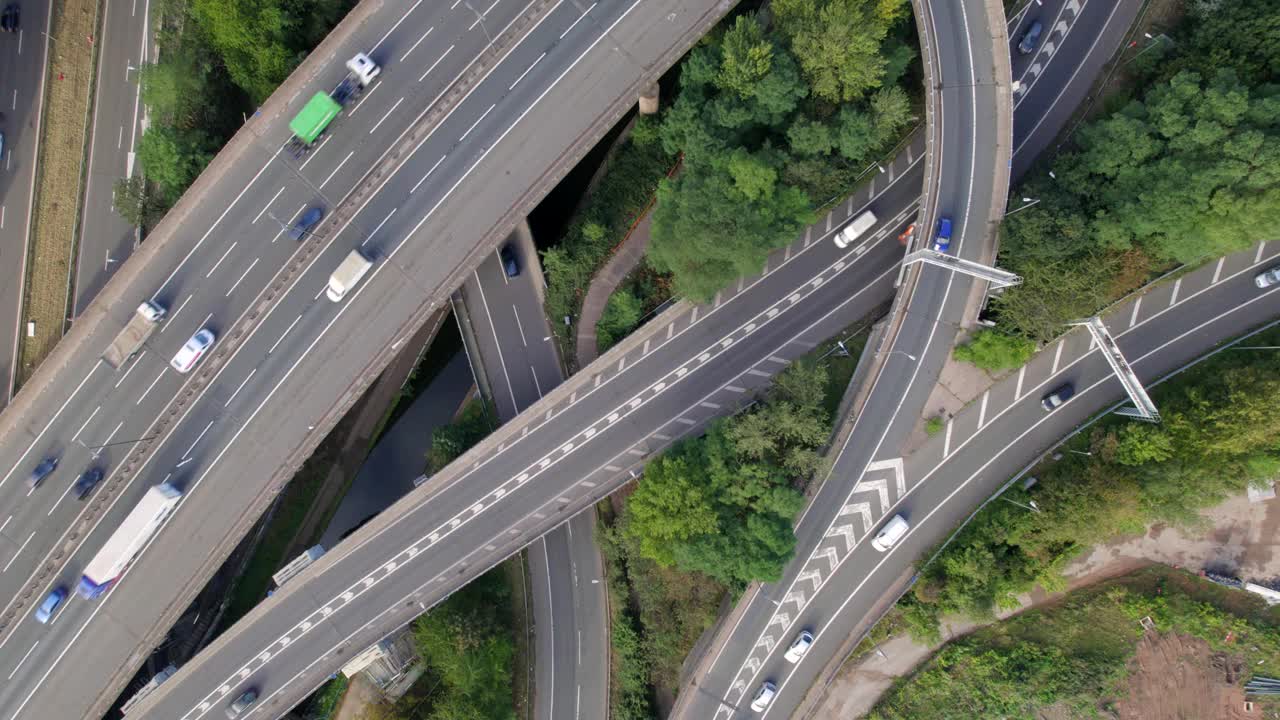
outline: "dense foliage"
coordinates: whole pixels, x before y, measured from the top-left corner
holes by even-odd
[[[682,65],[678,97],[663,118],[660,135],[666,151],[684,155],[682,174],[661,183],[653,219],[650,260],[655,268],[672,274],[676,293],[704,302],[735,277],[757,273],[770,251],[792,240],[814,218],[813,209],[846,190],[860,169],[893,142],[913,115],[907,95],[896,85],[915,53],[908,44],[889,32],[904,19],[908,6],[898,0],[788,0],[772,3],[772,25],[762,15],[741,15],[696,47]]]
[[[738,588],[753,580],[776,580],[795,547],[792,520],[804,504],[802,489],[819,462],[817,450],[826,440],[830,430],[830,415],[823,407],[827,378],[825,366],[809,363],[793,365],[778,376],[761,402],[748,412],[714,422],[703,437],[684,441],[646,466],[643,480],[628,501],[628,537],[636,542],[639,554],[663,566],[701,573]]]
[[[455,419],[448,424],[436,428],[432,433],[431,445],[427,453],[427,473],[436,473],[492,432],[494,423],[485,405],[478,401],[472,401],[465,406]]]
[[[993,305],[1007,329],[1041,340],[1058,334],[1064,321],[1089,315],[1110,300],[1147,281],[1151,268],[1194,262],[1244,248],[1270,236],[1280,219],[1280,89],[1272,84],[1280,43],[1261,28],[1280,28],[1280,6],[1263,0],[1235,3],[1193,2],[1171,50],[1140,72],[1141,94],[1107,116],[1082,127],[1074,137],[1075,147],[1052,160],[1053,177],[1039,172],[1016,193],[1041,198],[1040,204],[1005,220],[1000,262],[1025,277],[1025,283],[996,297]]]
[[[414,647],[427,668],[423,679],[416,683],[405,696],[393,703],[382,703],[372,706],[362,715],[362,720],[515,720],[512,693],[513,658],[515,653],[509,614],[510,589],[499,569],[481,576],[415,621],[413,631]]]
[[[348,11],[356,0],[167,0],[156,7],[158,60],[139,69],[142,95],[151,123],[138,142],[137,155],[146,180],[118,180],[116,208],[128,221],[144,226],[155,224],[255,109]]]
[[[1062,602],[1043,610],[1032,610],[949,643],[909,677],[897,682],[868,716],[874,720],[956,720],[980,717],[1045,717],[1036,711],[1055,706],[1053,717],[1090,717],[1119,697],[1128,662],[1143,632],[1137,620],[1149,616],[1159,632],[1174,632],[1199,637],[1215,649],[1241,655],[1247,667],[1259,662],[1273,668],[1280,657],[1280,613],[1267,611],[1261,600],[1215,586],[1183,573],[1162,568],[1151,568],[1107,585],[1071,593]]]
[[[1269,352],[1225,352],[1154,389],[1153,396],[1164,418],[1158,426],[1117,418],[1105,420],[1089,437],[1090,456],[1070,454],[1035,470],[1038,482],[1020,502],[1033,498],[1041,511],[1033,513],[1010,503],[994,502],[981,511],[923,572],[923,581],[915,587],[916,611],[934,615],[956,612],[985,617],[997,608],[1012,606],[1015,596],[1039,584],[1049,589],[1061,587],[1060,569],[1079,552],[1117,535],[1142,532],[1147,524],[1160,521],[1188,525],[1198,522],[1199,510],[1243,491],[1248,483],[1280,476],[1280,416],[1274,400],[1280,396],[1280,354]],[[1272,330],[1257,336],[1259,346],[1280,344],[1280,332]]]
[[[1035,350],[1035,343],[1023,337],[1010,335],[988,328],[982,328],[976,332],[968,342],[954,348],[953,355],[958,360],[968,362],[980,368],[995,372],[1018,367],[1030,360]]]

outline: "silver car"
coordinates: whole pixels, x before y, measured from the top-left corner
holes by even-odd
[[[225,714],[230,720],[234,720],[240,716],[243,712],[256,702],[258,695],[258,688],[249,688],[243,693],[226,708]]]
[[[1274,285],[1280,282],[1280,266],[1275,266],[1258,274],[1255,278],[1255,283],[1258,288],[1263,289]]]

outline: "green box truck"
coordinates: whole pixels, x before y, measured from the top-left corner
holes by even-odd
[[[302,157],[321,136],[347,103],[354,99],[380,74],[381,68],[365,54],[359,52],[345,63],[349,74],[329,93],[318,92],[308,101],[289,123],[293,136],[288,145],[289,151],[296,157]]]

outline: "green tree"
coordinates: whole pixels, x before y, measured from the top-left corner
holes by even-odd
[[[201,26],[209,35],[211,42],[223,59],[230,76],[257,103],[261,103],[289,73],[300,59],[299,54],[291,45],[291,39],[297,37],[302,26],[300,20],[280,4],[266,0],[191,0],[190,10]]]
[[[1121,427],[1118,433],[1115,455],[1116,462],[1131,466],[1138,466],[1153,462],[1159,462],[1169,459],[1173,454],[1172,438],[1159,427],[1145,424],[1130,424]]]
[[[755,95],[757,85],[767,77],[772,67],[773,45],[765,36],[764,29],[755,15],[740,15],[735,20],[734,26],[725,32],[721,42],[722,62],[715,84],[722,89],[734,93],[743,98],[749,98]]]
[[[675,563],[674,547],[697,537],[714,534],[720,530],[713,498],[709,496],[709,481],[701,467],[697,444],[682,444],[647,465],[644,480],[628,500],[629,528],[639,543],[639,549],[644,556],[666,565]]]
[[[799,116],[788,129],[787,134],[788,143],[792,152],[802,156],[828,155],[836,144],[831,129],[823,122]]]
[[[954,348],[953,354],[956,359],[989,371],[997,372],[1022,366],[1030,359],[1035,349],[1035,343],[1022,337],[1011,335],[989,328],[982,328],[976,332],[968,342]]]
[[[887,60],[881,51],[881,42],[885,39],[889,26],[900,14],[903,3],[893,0],[885,0],[878,3],[865,0],[776,0],[771,5],[780,32],[789,39],[790,45],[816,96],[833,103],[855,100],[880,86],[887,67]]]
[[[166,126],[149,128],[138,143],[138,160],[146,174],[148,180],[155,183],[159,190],[160,198],[168,204],[174,203],[213,157],[208,137],[198,131],[182,131]]]
[[[118,179],[113,188],[113,207],[119,215],[134,227],[150,228],[160,221],[167,210],[167,206],[141,174],[136,174],[131,177]]]
[[[596,328],[597,333],[598,349],[603,352],[634,330],[643,314],[642,301],[629,289],[623,288],[614,292],[609,298]]]

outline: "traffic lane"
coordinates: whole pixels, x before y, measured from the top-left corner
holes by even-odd
[[[0,51],[0,130],[5,136],[3,153],[0,157],[0,256],[6,269],[0,277],[0,379],[4,383],[0,393],[0,404],[7,403],[11,395],[16,359],[17,338],[22,322],[20,315],[21,297],[34,174],[39,137],[38,124],[46,62],[46,37],[40,33],[49,29],[51,10],[47,0],[34,0],[23,5],[20,31],[7,35]]]
[[[933,438],[906,461],[909,494],[881,512],[878,519],[862,530],[862,540],[880,525],[884,516],[901,511],[918,530],[917,516],[930,507],[930,517],[945,503],[950,509],[938,531],[944,534],[1029,459],[1123,394],[1101,354],[1091,351],[1065,364],[1056,376],[1047,374],[1035,386],[1019,392],[1005,387],[1004,395],[1017,395],[1017,401],[995,410],[980,438],[958,439],[958,446],[947,433]],[[1163,316],[1117,338],[1133,366],[1149,361],[1150,367],[1140,371],[1146,383],[1193,358],[1208,347],[1274,316],[1276,300],[1250,288],[1250,273],[1244,273],[1214,289],[1214,295],[1196,299],[1195,326],[1187,329],[1186,317]],[[1040,396],[1068,379],[1080,389],[1096,391],[1094,400],[1082,403],[1075,399],[1051,414],[1040,408]],[[850,556],[855,562],[838,565],[830,581],[833,587],[850,587],[866,575],[866,559],[877,555],[861,547]],[[826,624],[832,613],[831,604],[814,603],[798,618],[796,628],[805,622],[827,632]],[[802,674],[793,703],[780,694],[781,712],[793,707],[814,678]],[[834,635],[842,641],[862,617],[865,610],[854,610]],[[954,481],[958,477],[969,477],[960,488],[977,478],[976,494],[960,499]],[[1016,445],[1030,449],[1004,461],[1004,466],[992,472],[991,462]],[[1030,365],[1039,369],[1057,361],[1050,352],[1041,352]],[[829,654],[814,653],[811,657],[821,658],[809,668],[815,675]],[[782,662],[776,659],[764,672],[778,674]],[[1022,378],[1008,377],[1000,385],[1021,386]],[[947,483],[929,483],[929,479],[940,478],[945,464]],[[825,600],[838,602],[844,595],[825,594]],[[878,599],[870,591],[864,604],[868,607]],[[993,451],[989,439],[1008,444]],[[941,538],[932,536],[922,549],[936,544]],[[889,573],[901,572],[901,566],[891,566]],[[1163,352],[1168,347],[1181,348],[1172,353]],[[964,413],[976,412],[971,404]],[[979,477],[990,475],[985,483]]]
[[[428,571],[415,570],[409,573],[410,566],[423,562],[444,563],[439,572],[453,574],[451,568],[459,563],[480,570],[488,564],[480,561],[471,562],[468,553],[485,552],[487,546],[493,545],[493,527],[503,528],[514,527],[546,515],[550,507],[564,503],[561,497],[553,496],[540,508],[535,501],[524,498],[528,488],[540,488],[539,483],[526,483],[512,493],[512,502],[498,502],[488,509],[494,513],[492,523],[465,522],[438,541],[445,545],[457,545],[455,551],[427,552],[419,551],[411,558],[405,557],[406,564],[387,564],[388,548],[402,548],[426,541],[433,527],[442,527],[434,521],[424,522],[411,517],[392,523],[390,527],[380,528],[376,537],[369,538],[369,530],[364,530],[326,556],[326,566],[337,562],[354,569],[356,577],[366,575],[368,567],[378,567],[380,578],[368,585],[362,580],[355,581],[379,599],[396,598],[383,607],[400,606],[401,600],[417,586],[433,586]],[[343,629],[349,632],[358,630],[359,620],[349,626],[342,610],[350,605],[355,596],[346,599],[352,574],[330,573],[302,579],[295,592],[302,593],[309,602],[313,597],[323,604],[329,597],[334,599],[328,606],[333,611],[324,622],[343,622]],[[299,618],[289,619],[264,616],[261,626],[275,628],[295,628],[286,646],[266,662],[273,663],[298,649],[308,662],[324,654],[317,646],[299,641],[318,626],[305,627],[297,624]],[[460,507],[465,514],[475,501],[457,489],[470,490],[472,486],[455,484],[440,490],[430,504],[419,509],[438,517],[444,507]],[[698,402],[680,409],[641,406],[642,411],[657,416],[641,423],[646,427],[675,424],[675,417],[701,411],[705,422],[719,413],[703,411]],[[610,456],[615,447],[595,449],[588,457],[577,453],[568,460],[573,465],[629,461],[622,458],[630,455],[626,451]],[[769,333],[773,352],[803,353],[812,345],[812,341],[789,351],[782,348],[790,344],[790,334],[779,326],[779,330]],[[241,662],[240,658],[256,656],[259,650],[246,647],[228,648],[215,659],[221,663],[227,658],[235,658],[234,663]],[[814,330],[814,338],[823,337],[852,320],[847,311],[842,317],[828,318],[829,324]],[[878,304],[891,287],[892,271],[885,271],[879,279],[877,291],[869,302]],[[842,307],[853,308],[855,299],[832,283],[832,293]],[[269,616],[281,611],[280,604],[287,598],[277,594],[259,610]],[[590,477],[590,471],[558,468],[553,477]],[[254,666],[248,673],[274,683],[272,670]],[[206,666],[214,661],[209,659],[197,668],[183,668],[187,672],[199,671],[202,677],[219,675]],[[731,354],[730,360],[744,364],[736,372],[739,376],[758,363],[738,359],[744,355]],[[264,639],[260,632],[241,638],[248,644],[262,643]],[[492,466],[484,469],[486,476],[502,476],[506,471]],[[167,713],[180,713],[183,707],[166,703]],[[283,664],[289,667],[301,667],[300,661],[296,658]],[[393,591],[384,590],[388,583],[397,585],[410,584]],[[607,475],[615,474],[605,465],[591,472],[603,471]],[[456,500],[446,500],[445,495],[462,495]],[[860,315],[870,308],[863,307],[856,310]],[[535,497],[547,498],[543,489]],[[402,502],[421,502],[411,497]],[[228,666],[228,671],[240,673]],[[268,639],[269,644],[278,644]]]
[[[1135,20],[1142,4],[1134,0],[1121,0],[1109,6],[1095,1],[1083,7],[1061,49],[1052,57],[1081,58],[1076,62],[1066,65],[1051,61],[1040,76],[1048,82],[1037,82],[1033,88],[1015,97],[1014,156],[1011,178],[1020,178],[1056,137],[1088,94],[1103,67],[1119,50],[1125,35]]]
[[[584,512],[571,518],[565,526],[569,536],[569,557],[572,562],[576,637],[573,642],[576,647],[574,695],[563,702],[573,702],[576,717],[605,717],[608,699],[609,641],[606,590],[604,583],[601,553],[594,539],[595,512]]]
[[[135,237],[135,229],[115,212],[112,201],[115,180],[132,175],[134,162],[133,151],[140,132],[139,121],[141,110],[138,70],[147,59],[149,1],[141,3],[104,3],[101,35],[97,40],[100,46],[86,182],[81,207],[82,218],[73,291],[72,317],[77,316],[131,251]]]
[[[579,647],[577,640],[582,625],[576,614],[570,530],[567,522],[539,539],[530,549],[530,562],[531,579],[544,581],[534,588],[535,649],[534,660],[535,684],[535,716],[541,718],[567,717],[576,707]],[[541,558],[535,565],[532,559],[540,554]]]
[[[1081,384],[1083,392],[1056,412],[1044,413],[1034,395],[1029,395],[994,424],[984,438],[999,438],[993,442],[974,444],[971,450],[953,456],[946,466],[949,481],[961,478],[959,483],[920,482],[918,496],[903,504],[902,508],[934,508],[921,519],[919,510],[911,531],[901,542],[882,557],[863,549],[856,561],[841,569],[847,579],[843,584],[854,589],[847,600],[828,594],[833,603],[814,615],[826,634],[841,640],[863,619],[878,599],[870,588],[883,586],[883,571],[892,574],[942,541],[966,516],[968,508],[980,506],[1010,477],[1018,473],[1045,448],[1051,447],[1067,433],[1125,396],[1099,353],[1092,353],[1068,374]],[[1207,348],[1275,318],[1275,298],[1259,293],[1250,298],[1246,287],[1243,301],[1238,293],[1223,293],[1203,301],[1194,327],[1172,321],[1146,327],[1148,337],[1135,341],[1128,355],[1147,384],[1201,356]],[[802,664],[781,686],[779,713],[794,707],[822,668],[815,661],[810,668]],[[821,616],[837,615],[835,622],[827,625]],[[903,552],[896,564],[891,561],[893,554]],[[1053,379],[1054,384],[1068,378],[1066,374]],[[833,650],[815,657],[828,658]]]

